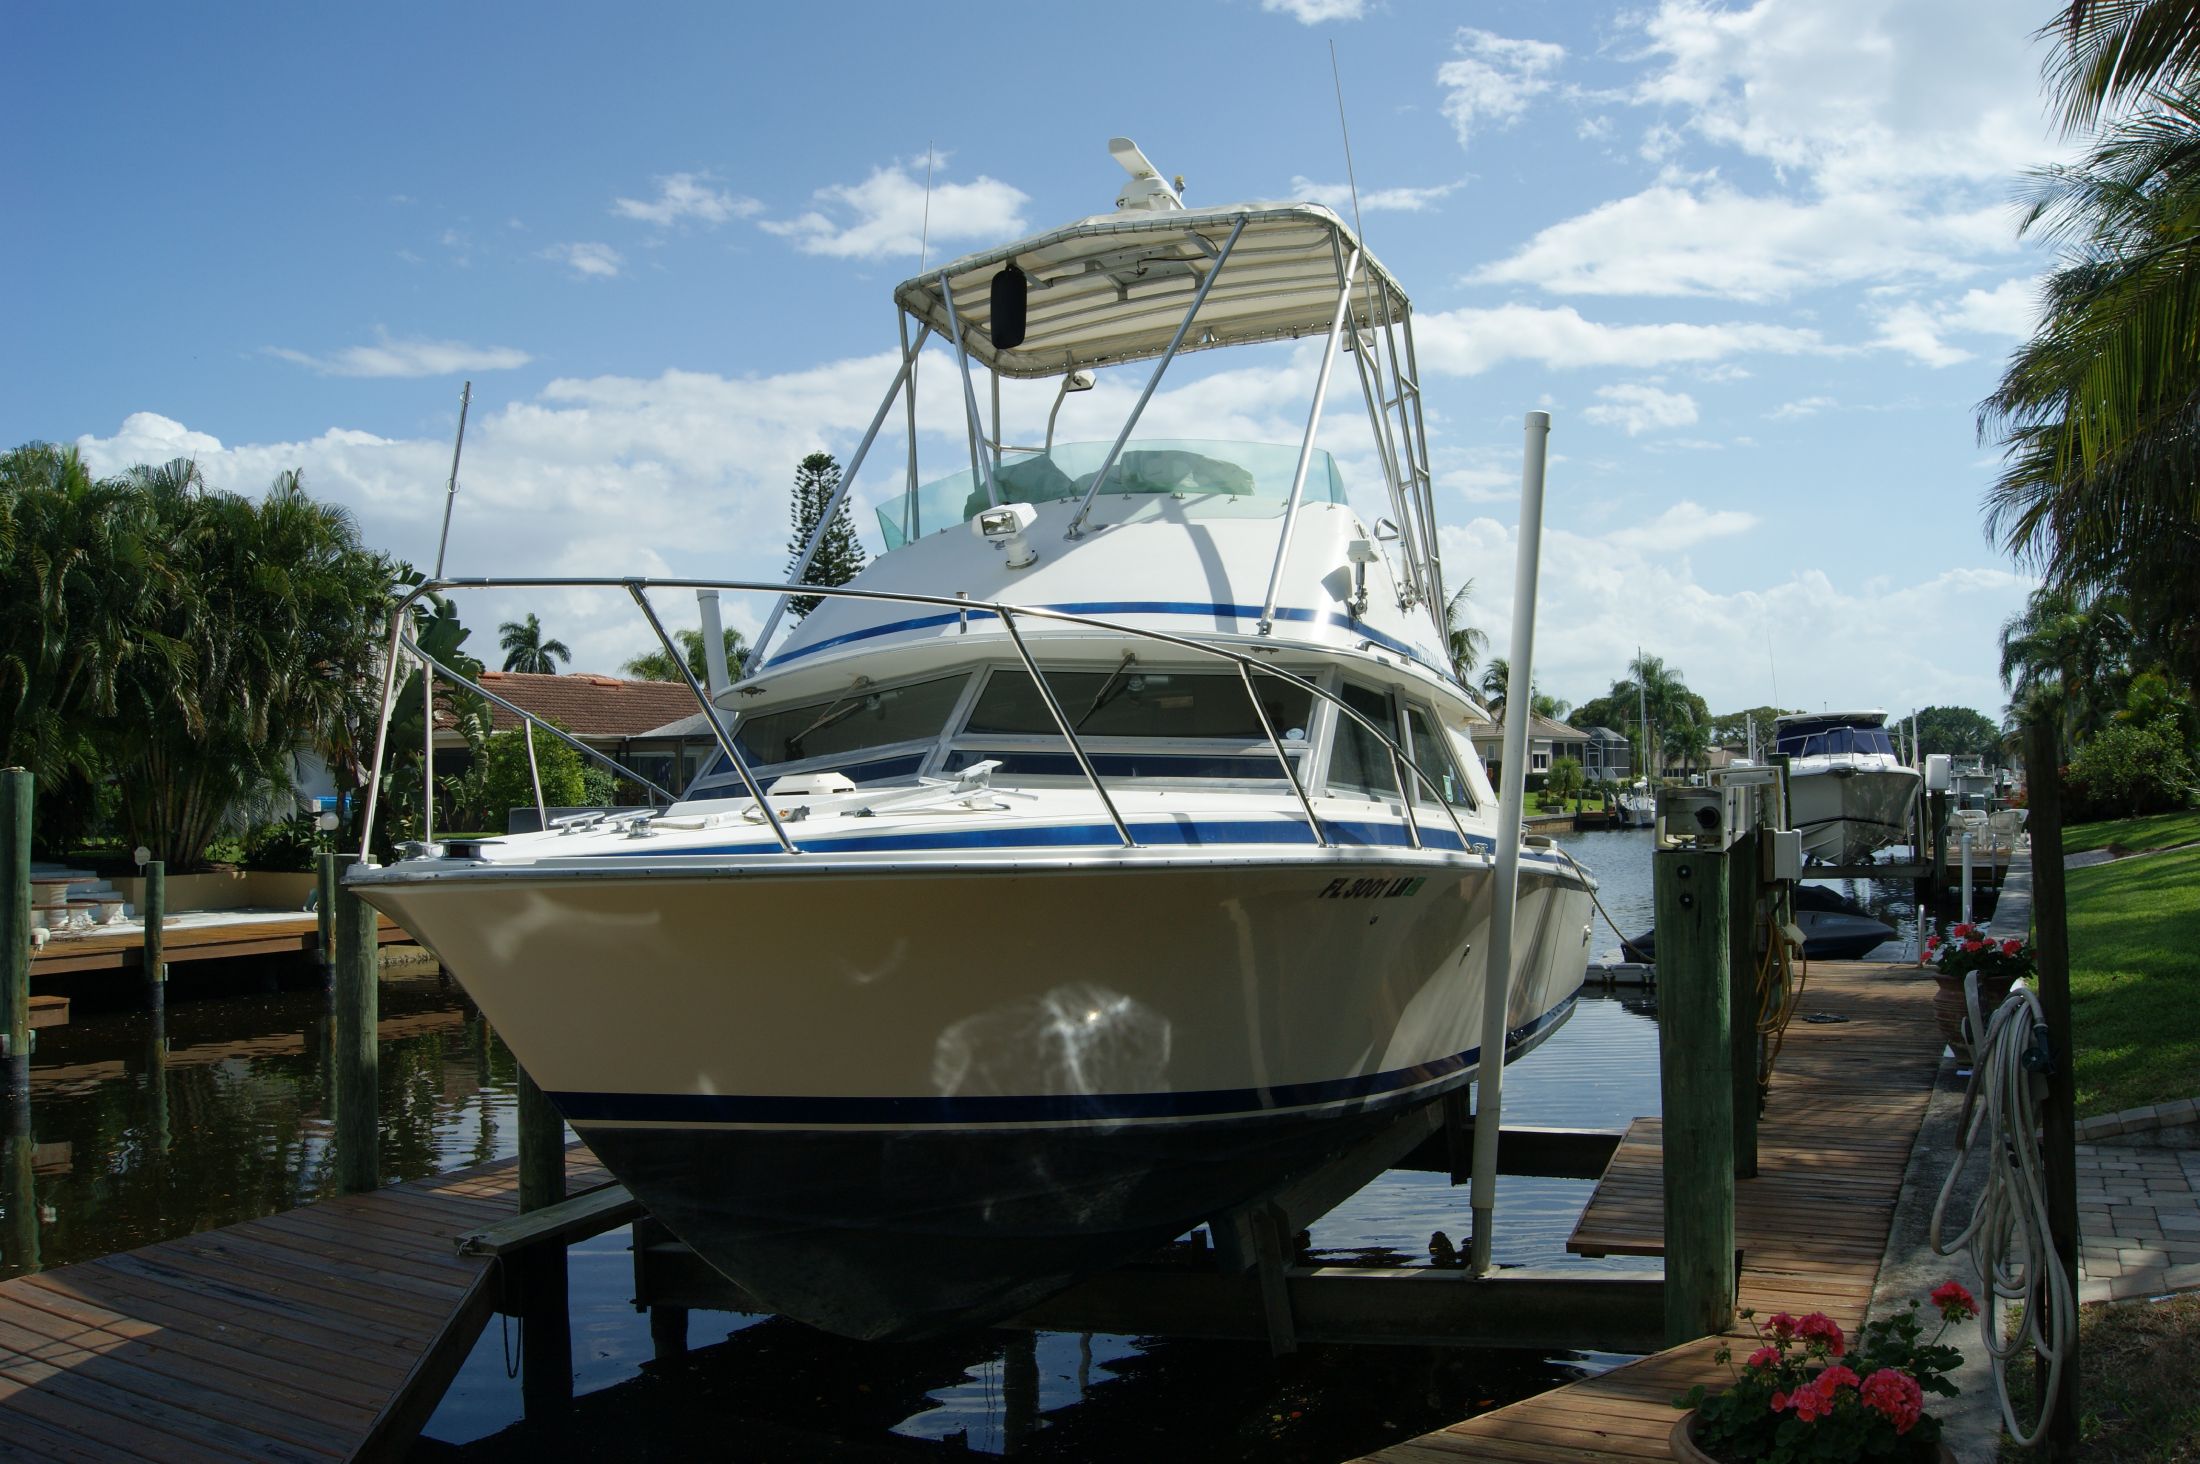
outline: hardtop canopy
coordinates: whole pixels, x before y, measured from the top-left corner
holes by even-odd
[[[939,290],[940,274],[948,277],[967,350],[972,358],[1006,377],[1033,378],[1160,356],[1183,320],[1187,306],[1240,218],[1245,226],[1179,351],[1327,334],[1335,311],[1342,267],[1359,243],[1349,227],[1329,208],[1309,203],[1253,203],[1206,209],[1126,210],[1091,217],[1016,242],[961,257],[897,287],[896,304],[949,340],[953,329]],[[1362,330],[1404,320],[1410,305],[1397,281],[1370,255],[1361,259],[1351,314]],[[1008,265],[1021,270],[1030,282],[1026,338],[1013,349],[996,349],[990,330],[992,280]]]

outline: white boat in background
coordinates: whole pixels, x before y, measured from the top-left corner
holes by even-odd
[[[1638,779],[1618,794],[1615,800],[1621,828],[1648,828],[1655,824],[1656,800],[1655,791],[1645,779]]]
[[[741,681],[710,698],[702,724],[721,752],[695,784],[648,813],[569,820],[550,832],[428,846],[348,883],[433,948],[597,1156],[683,1241],[771,1308],[851,1337],[917,1336],[988,1322],[1278,1189],[1410,1110],[1461,1088],[1496,1054],[1479,1049],[1497,841],[1497,800],[1466,732],[1475,712],[1444,656],[1442,577],[1405,293],[1331,211],[1308,203],[1185,209],[1133,147],[1116,144],[1133,177],[1115,211],[957,260],[901,285],[903,365],[843,478],[845,495],[930,334],[956,349],[971,469],[906,489],[880,513],[890,549],[772,645],[775,610]],[[1169,361],[1188,350],[1327,337],[1305,437],[1293,445],[1137,440],[1138,415]],[[1571,1012],[1588,954],[1591,878],[1540,840],[1524,849],[1504,1059],[1544,1040]],[[971,368],[1077,386],[1088,371],[1158,362],[1113,442],[1013,448],[981,416]],[[1333,367],[1359,376],[1388,513],[1356,513],[1331,456],[1313,444]],[[414,594],[511,584],[602,587],[631,597],[670,646],[649,592],[682,587],[784,595],[775,584],[610,580],[444,580]]]
[[[1877,710],[1845,713],[1791,714],[1775,719],[1776,751],[1787,755],[1791,823],[1801,834],[1804,855],[1815,863],[1857,865],[1907,832],[1923,784],[1920,772],[1902,764],[1885,729],[1887,712]]]

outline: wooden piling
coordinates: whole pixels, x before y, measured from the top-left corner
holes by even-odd
[[[164,1010],[168,966],[165,960],[165,866],[163,861],[151,860],[142,866],[142,895],[140,903],[143,932],[141,971],[145,989],[145,1001],[148,1010]]]
[[[2042,718],[2026,725],[2027,828],[2031,843],[2034,935],[2039,998],[2052,1057],[2045,1100],[2040,1107],[2045,1195],[2055,1263],[2064,1271],[2073,1297],[2079,1292],[2078,1250],[2080,1239],[2076,1189],[2074,1056],[2059,775],[2059,739],[2054,725]],[[2073,1325],[2047,1438],[2052,1459],[2074,1460],[2078,1444],[2079,1342]],[[2036,1358],[2035,1392],[2045,1390],[2049,1370],[2045,1358]]]
[[[30,866],[34,777],[25,768],[0,769],[0,1067],[4,1067],[4,1082],[0,1082],[0,1098],[27,1115],[29,1096],[29,1062],[32,1039],[29,1023],[29,997],[32,932]]]
[[[1653,856],[1658,961],[1661,1095],[1664,1118],[1663,1179],[1666,1341],[1671,1345],[1723,1331],[1732,1324],[1735,1304],[1735,1165],[1733,1057],[1730,1027],[1729,871],[1725,852],[1663,849]]]
[[[1731,1100],[1734,1175],[1737,1179],[1754,1177],[1758,1170],[1759,1077],[1763,1039],[1759,1022],[1761,1003],[1758,987],[1759,942],[1765,935],[1760,903],[1762,836],[1754,825],[1742,833],[1726,856],[1729,890],[1728,929],[1729,1019],[1732,1075]]]
[[[378,936],[376,912],[355,894],[340,889],[335,910],[334,1071],[331,1077],[339,1182],[345,1192],[371,1191],[379,1187],[378,1122]]]
[[[316,856],[316,873],[317,961],[326,976],[332,970],[334,962],[334,912],[341,881],[343,854],[335,851],[325,851]]]
[[[531,1420],[553,1419],[569,1410],[573,1397],[573,1383],[567,1247],[562,1243],[545,1243],[531,1248],[524,1258],[522,1394],[524,1415]],[[519,1209],[524,1213],[558,1203],[565,1195],[564,1125],[562,1118],[524,1067],[519,1067],[517,1087],[519,1166]]]

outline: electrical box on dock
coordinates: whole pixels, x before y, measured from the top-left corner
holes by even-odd
[[[1800,879],[1803,859],[1800,830],[1769,829],[1765,831],[1764,854],[1764,877],[1771,881],[1795,881]]]

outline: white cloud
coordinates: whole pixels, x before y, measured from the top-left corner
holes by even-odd
[[[394,338],[383,328],[376,327],[376,344],[352,346],[322,357],[284,347],[267,347],[265,353],[306,367],[322,375],[371,378],[407,378],[510,369],[526,365],[531,359],[528,353],[511,347],[469,345],[465,342]]]
[[[2001,703],[1994,635],[2003,618],[2019,609],[2032,581],[1993,567],[1927,568],[1914,584],[1864,578],[1865,569],[1849,580],[1821,570],[1792,570],[1786,560],[1750,560],[1762,569],[1722,588],[1707,586],[1688,554],[1707,540],[1748,531],[1733,511],[1678,504],[1655,518],[1594,533],[1547,525],[1541,555],[1536,656],[1537,682],[1552,693],[1577,702],[1607,692],[1637,645],[1668,662],[1719,712],[1782,700],[1783,704],[1970,705],[1992,713]],[[1500,647],[1509,641],[1515,538],[1511,526],[1486,517],[1441,530],[1446,566],[1473,566],[1475,623]],[[1821,633],[1828,624],[1843,627],[1838,637]],[[1930,637],[1916,634],[1920,624],[1937,628]]]
[[[1809,417],[1839,405],[1836,399],[1829,396],[1817,395],[1789,401],[1782,404],[1765,414],[1771,420],[1794,420]]]
[[[1750,352],[1790,355],[1821,351],[1825,348],[1816,331],[1750,322],[1618,325],[1588,320],[1572,307],[1544,308],[1510,304],[1488,309],[1460,309],[1416,318],[1417,351],[1424,367],[1449,374],[1474,375],[1510,360],[1527,360],[1558,368],[1597,366],[1647,368],[1676,363],[1706,362]]]
[[[613,278],[621,274],[624,261],[618,251],[604,243],[577,242],[553,245],[540,252],[540,257],[566,265],[580,278]]]
[[[1801,173],[1828,195],[1881,189],[1923,179],[1960,179],[1999,187],[2009,175],[2050,155],[2030,25],[2012,22],[2007,0],[1947,0],[1924,6],[1905,0],[1855,0],[1832,6],[1816,0],[1762,0],[1738,9],[1692,0],[1664,0],[1640,22],[1655,69],[1637,86],[1636,100],[1668,109],[1695,135]]]
[[[920,159],[914,170],[899,163],[875,170],[860,184],[826,186],[814,195],[820,207],[791,219],[759,221],[763,230],[791,240],[802,252],[844,258],[917,257],[926,229],[926,189]],[[937,260],[937,246],[948,241],[976,238],[994,240],[1012,237],[1028,229],[1021,210],[1030,197],[1010,184],[982,175],[968,183],[942,183],[935,168],[929,204],[929,238]]]
[[[1609,116],[1583,117],[1576,125],[1576,136],[1583,141],[1601,143],[1611,140],[1614,129],[1613,124]]]
[[[712,186],[718,181],[709,173],[679,172],[656,176],[657,198],[647,200],[616,197],[611,210],[614,215],[667,227],[687,219],[713,227],[733,218],[746,218],[763,211],[762,202]]]
[[[1943,325],[1927,307],[1914,302],[1904,302],[1883,311],[1879,317],[1879,330],[1871,344],[1908,355],[1923,364],[1938,368],[1970,360],[1972,353],[1942,341]]]
[[[1736,510],[1712,510],[1688,499],[1670,506],[1655,518],[1625,531],[1626,539],[1639,550],[1650,552],[1670,552],[1692,547],[1711,539],[1745,533],[1756,527],[1760,521],[1754,514]]]
[[[1660,184],[1545,228],[1507,258],[1483,267],[1470,277],[1475,283],[1530,284],[1558,294],[1713,296],[1760,302],[1836,285],[1923,277],[1951,281],[1974,272],[1976,254],[2015,248],[2005,211],[1996,205],[1955,212],[1921,213],[1914,198],[1885,191],[1810,200],[1747,194],[1715,182],[1697,187]]]
[[[1421,213],[1462,186],[1456,182],[1426,187],[1397,187],[1369,190],[1360,194],[1357,205],[1363,213],[1386,212]],[[1293,176],[1290,197],[1327,206],[1348,220],[1352,217],[1353,199],[1349,183],[1320,184],[1303,176]]]
[[[1551,89],[1550,75],[1565,58],[1564,47],[1553,43],[1504,37],[1468,26],[1454,33],[1454,57],[1437,68],[1436,81],[1447,92],[1441,108],[1453,125],[1460,145],[1466,148],[1474,133],[1487,126],[1506,127],[1523,115],[1531,99]]]
[[[1654,386],[1636,383],[1601,387],[1595,392],[1599,402],[1583,411],[1584,420],[1621,427],[1630,437],[1654,430],[1689,425],[1699,420],[1696,404],[1688,394],[1668,392]]]
[[[1957,302],[1941,311],[1942,322],[1954,330],[2027,339],[2034,331],[2041,315],[2041,281],[2034,276],[2005,281],[1991,290],[1971,288]]]
[[[1365,12],[1366,0],[1261,0],[1261,7],[1265,12],[1288,15],[1306,26],[1333,20],[1350,21],[1361,19]]]

